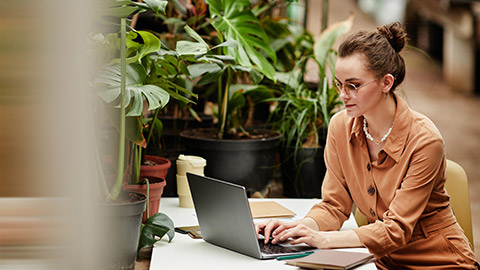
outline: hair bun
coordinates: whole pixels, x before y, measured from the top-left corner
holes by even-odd
[[[397,53],[399,53],[404,47],[406,43],[407,35],[405,30],[399,22],[395,22],[390,24],[380,27],[377,28],[378,32],[387,39],[390,44]]]

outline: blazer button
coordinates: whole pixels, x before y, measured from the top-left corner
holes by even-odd
[[[368,171],[372,170],[371,169],[371,165],[372,164],[368,163],[366,168],[367,168]]]
[[[375,217],[375,211],[374,213],[373,209],[369,208],[371,209],[369,211],[372,217]]]
[[[370,186],[368,190],[368,194],[370,195],[374,195],[375,193],[375,188],[372,186]]]

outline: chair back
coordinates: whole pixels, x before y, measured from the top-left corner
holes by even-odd
[[[445,184],[445,188],[450,196],[450,203],[452,207],[457,220],[459,224],[464,231],[466,236],[470,242],[473,248],[474,244],[472,225],[469,190],[468,183],[468,179],[466,174],[464,170],[460,165],[455,162],[451,160],[447,160],[447,180]]]
[[[447,180],[445,184],[445,188],[450,196],[450,202],[457,220],[459,224],[462,228],[472,247],[474,246],[470,201],[467,175],[462,167],[454,161],[447,160],[447,166],[446,170],[447,176]],[[367,224],[367,218],[356,208],[354,215],[355,219],[359,227]]]

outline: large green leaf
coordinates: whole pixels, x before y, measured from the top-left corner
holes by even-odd
[[[128,35],[126,42],[127,48],[134,48],[136,51],[135,55],[129,58],[129,62],[136,62],[141,60],[145,56],[151,53],[158,51],[161,47],[161,42],[159,38],[151,33],[146,31],[139,31],[135,32],[131,31]],[[143,44],[133,41],[139,36],[143,39]]]
[[[195,32],[192,28],[187,25],[184,28],[185,32],[191,37],[208,49],[209,47],[209,45]]]
[[[223,74],[223,69],[218,65],[214,63],[199,63],[197,64],[192,64],[187,67],[192,78],[196,78],[200,76],[202,76],[202,77],[197,83],[197,85],[203,85],[214,82],[215,81]]]
[[[109,17],[126,18],[134,13],[144,10],[150,10],[157,14],[160,13],[165,13],[165,9],[169,1],[153,0],[147,0],[143,1],[144,3],[128,0],[103,0],[101,1],[95,1],[96,5],[94,9],[96,13],[95,15],[100,18],[105,17]]]
[[[147,4],[148,8],[157,14],[162,13],[164,14],[165,12],[166,7],[168,3],[168,1],[152,0],[143,0],[143,2]]]
[[[345,20],[331,25],[326,29],[324,30],[316,41],[314,45],[314,55],[317,62],[320,68],[324,70],[327,62],[328,56],[330,53],[332,47],[336,40],[342,35],[346,33],[351,29],[353,22],[354,17],[353,12],[349,17],[349,18]]]
[[[196,42],[189,41],[187,40],[183,40],[177,41],[176,48],[176,52],[180,55],[196,55],[196,56],[205,54],[207,53],[209,49],[209,45],[192,29],[191,29],[188,25],[184,27],[184,29],[189,36],[193,38]]]
[[[143,83],[147,76],[145,68],[141,65],[136,63],[127,65],[126,84],[126,92],[124,98],[127,105],[127,116],[141,116],[143,109],[143,97],[145,97],[149,106],[148,110],[153,110],[164,106],[168,103],[170,96],[167,91],[156,85],[143,84]],[[99,89],[99,94],[106,103],[118,103],[113,106],[118,106],[120,93],[121,93],[120,84],[121,77],[119,65],[114,65],[112,66],[108,66],[103,70],[99,74],[95,81]]]
[[[145,147],[146,141],[143,136],[142,131],[143,127],[139,117],[125,117],[125,124],[126,126],[125,131],[125,135],[128,140],[132,142],[141,146]],[[106,108],[106,112],[116,130],[120,132],[119,122],[120,124],[120,109],[109,106]]]
[[[276,55],[273,49],[270,47],[268,37],[257,19],[252,12],[249,0],[205,0],[209,5],[210,15],[213,20],[212,24],[219,33],[224,36],[226,40],[234,40],[237,44],[237,48],[234,49],[226,47],[227,54],[234,56],[239,64],[248,67],[253,67],[252,61],[256,65],[263,74],[272,80],[275,80],[275,70],[273,66],[267,59],[264,54],[268,56],[274,62],[276,62]]]
[[[179,40],[181,41],[178,41],[176,46],[176,50],[179,55],[202,55],[208,52],[208,46],[203,46],[201,43],[184,40]]]
[[[221,69],[217,64],[211,63],[200,63],[196,64],[192,64],[188,66],[187,67],[192,78],[196,78],[205,74],[206,73],[216,73],[220,71],[221,71]]]
[[[142,226],[138,247],[138,249],[147,247],[151,247],[166,234],[169,238],[169,243],[173,239],[175,234],[174,229],[174,224],[172,220],[166,215],[162,213],[157,213],[152,216],[148,218]]]

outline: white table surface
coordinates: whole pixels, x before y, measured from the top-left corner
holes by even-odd
[[[184,234],[175,233],[174,239],[169,244],[167,235],[160,241],[156,243],[153,249],[150,265],[150,270],[181,270],[196,269],[200,270],[207,269],[227,269],[231,270],[242,269],[259,269],[263,270],[274,269],[289,269],[294,270],[299,268],[291,266],[285,264],[285,261],[269,260],[260,260],[210,244],[201,239],[193,239]],[[199,225],[193,208],[180,208],[178,198],[171,198],[165,197],[161,199],[159,211],[166,214],[173,220],[176,227]],[[303,217],[308,211],[319,200],[311,199],[285,199],[250,199],[253,200],[274,200],[298,214],[292,219],[298,219]],[[349,220],[345,223],[342,229],[350,229],[358,227],[352,215]],[[376,269],[374,262],[354,268],[360,270]],[[365,248],[343,249],[346,250],[366,253],[369,251]]]

